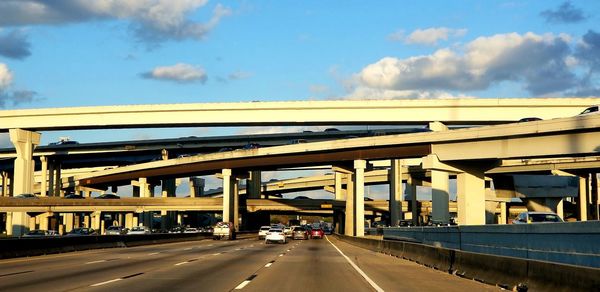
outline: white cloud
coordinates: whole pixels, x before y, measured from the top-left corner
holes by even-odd
[[[200,67],[187,64],[183,63],[179,63],[172,66],[157,67],[150,71],[141,74],[143,78],[152,79],[172,81],[183,83],[187,83],[196,82],[205,83],[207,79],[207,75],[204,69]]]
[[[1,91],[6,88],[12,83],[13,77],[13,76],[7,65],[3,63],[0,63],[0,91]]]
[[[203,23],[191,20],[189,14],[206,5],[208,0],[69,0],[53,1],[31,0],[5,0],[0,3],[0,26],[20,26],[46,24],[58,24],[73,23],[100,20],[111,20],[115,19],[131,21],[132,27],[137,39],[149,43],[156,43],[167,40],[201,39],[218,24],[221,18],[231,14],[231,10],[220,5],[216,6],[210,19]]]
[[[239,71],[239,70],[229,74],[228,77],[231,80],[236,80],[245,79],[249,78],[253,76],[253,73],[244,71]]]
[[[387,39],[394,41],[402,41],[407,44],[437,45],[440,40],[448,40],[449,37],[460,37],[465,35],[467,31],[466,29],[454,29],[443,27],[438,27],[436,28],[418,29],[414,31],[407,36],[404,36],[404,31],[400,30],[389,35]]]
[[[575,75],[568,69],[567,58],[571,52],[569,45],[570,38],[565,35],[556,36],[551,34],[539,35],[532,33],[521,34],[510,33],[496,35],[489,37],[480,37],[469,43],[461,50],[457,51],[449,48],[440,49],[430,55],[417,56],[404,59],[386,57],[366,67],[354,77],[360,86],[371,88],[400,91],[471,90],[483,90],[499,82],[508,81],[523,82],[525,89],[535,95],[566,90],[576,82]]]

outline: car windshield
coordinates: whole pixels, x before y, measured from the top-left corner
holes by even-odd
[[[283,231],[280,229],[270,229],[269,232],[274,233],[280,233]]]
[[[558,216],[554,214],[529,214],[529,219],[530,217],[531,222],[562,222],[562,219]]]
[[[41,230],[34,230],[29,232],[26,234],[33,235],[45,235],[45,232]]]
[[[261,227],[261,229],[259,229],[265,231],[266,230],[267,231],[271,229],[270,227]]]

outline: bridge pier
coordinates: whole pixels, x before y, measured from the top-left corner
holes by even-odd
[[[262,188],[261,171],[257,170],[252,170],[254,171],[249,171],[249,175],[247,180],[246,181],[246,190],[247,198],[252,199],[259,199],[261,198]]]
[[[6,230],[8,236],[21,236],[27,232],[29,228],[29,215],[25,212],[6,212]]]
[[[239,231],[239,207],[238,184],[237,179],[232,174],[232,169],[222,169],[221,175],[223,186],[222,188],[223,192],[223,221],[233,223],[235,231]]]
[[[15,147],[17,156],[14,162],[14,176],[13,181],[14,187],[14,193],[18,195],[27,193],[31,194],[33,192],[34,178],[34,162],[32,158],[34,148],[39,145],[41,133],[39,133],[20,129],[10,129],[9,132],[10,139]]]
[[[587,221],[588,217],[587,204],[588,206],[588,195],[587,197],[588,191],[587,185],[588,179],[585,177],[579,177],[579,193],[578,204],[579,208],[578,209],[579,221]]]
[[[351,236],[364,236],[364,225],[365,221],[364,204],[364,174],[366,166],[366,160],[355,160],[353,166],[353,172],[347,182],[345,220],[345,234]]]
[[[403,213],[401,208],[403,199],[403,184],[402,180],[403,176],[402,165],[402,160],[398,159],[392,159],[388,178],[390,191],[389,192],[389,204],[388,208],[390,215],[390,222],[388,222],[390,226],[399,226],[399,221],[404,219]]]
[[[431,174],[432,202],[432,213],[431,220],[438,222],[447,223],[449,222],[449,173],[444,171],[436,170],[431,170]]]
[[[482,171],[471,170],[470,172],[457,173],[457,206],[458,224],[463,225],[486,225],[485,187],[484,172]]]
[[[5,171],[3,171],[2,174],[2,194],[0,194],[4,197],[12,196],[10,189],[11,189],[12,184],[11,179],[12,173]]]
[[[47,196],[47,192],[48,170],[48,160],[46,156],[42,156],[40,157],[41,167],[41,173],[40,178],[41,182],[40,189],[40,196],[45,197]]]
[[[417,182],[415,178],[411,175],[409,175],[407,181],[406,189],[408,197],[410,201],[411,218],[413,226],[415,226],[419,225],[420,210],[418,205],[417,196]]]

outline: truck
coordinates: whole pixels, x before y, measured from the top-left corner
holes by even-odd
[[[235,240],[235,231],[232,223],[230,222],[218,222],[213,229],[213,240],[219,240],[223,239],[228,240]]]

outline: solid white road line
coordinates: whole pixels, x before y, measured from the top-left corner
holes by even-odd
[[[280,254],[279,257],[281,257],[285,254]]]
[[[148,254],[149,255],[154,255],[159,254],[159,252],[156,252]]]
[[[327,240],[351,265],[377,292],[383,292],[384,290],[380,287],[373,281],[357,266],[336,246],[329,240],[327,236],[325,237]]]
[[[116,278],[118,279],[115,279],[99,283],[98,283],[91,285],[90,286],[90,287],[94,287],[103,285],[122,280],[121,278]]]
[[[220,252],[218,253],[214,253],[211,255],[216,256],[222,254]]]
[[[175,266],[184,265],[182,264],[186,264],[189,262],[185,261],[187,262],[182,262],[175,264]]]
[[[269,268],[272,264],[273,263],[268,263],[264,266],[267,268]]]
[[[84,264],[91,264],[103,262],[106,262],[106,260],[98,260],[96,261],[87,262]]]
[[[182,250],[186,251],[190,250],[193,248],[189,247],[191,248],[186,248]]]
[[[235,286],[235,290],[239,290],[242,289],[252,281],[246,280],[245,280],[236,287]]]

